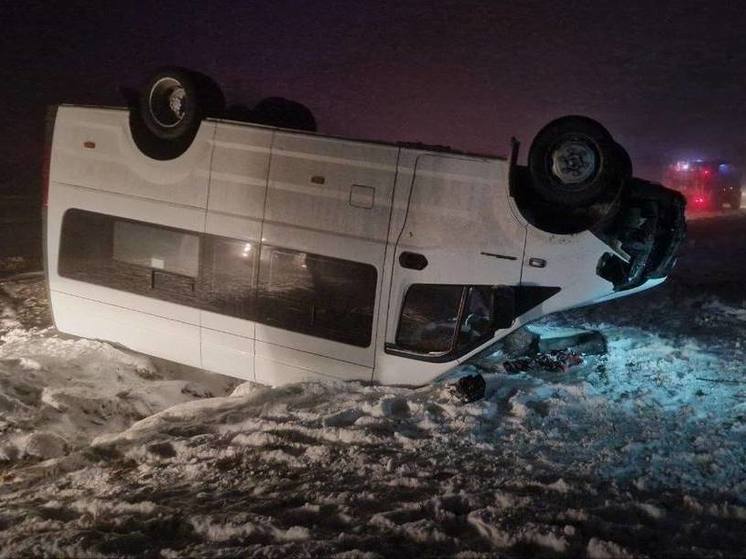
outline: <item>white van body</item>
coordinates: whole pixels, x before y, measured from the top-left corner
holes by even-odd
[[[600,257],[614,250],[591,232],[561,235],[547,233],[526,222],[511,196],[509,186],[510,163],[507,159],[430,151],[391,144],[357,141],[230,121],[205,119],[188,151],[168,162],[145,157],[132,140],[127,109],[60,106],[57,111],[51,147],[46,236],[46,265],[55,326],[62,332],[115,342],[141,352],[212,371],[272,385],[323,377],[415,386],[432,380],[522,325],[548,313],[605,300],[658,285],[664,278],[652,279],[633,289],[620,291],[596,273]],[[215,254],[241,248],[249,265],[245,285],[265,282],[267,294],[273,290],[272,268],[286,266],[296,276],[313,264],[342,272],[349,267],[370,292],[372,308],[365,307],[361,320],[351,316],[349,332],[339,331],[327,316],[357,308],[353,302],[320,302],[328,335],[315,332],[306,323],[305,311],[283,311],[271,297],[264,303],[265,315],[224,314],[205,304],[190,304],[188,298],[202,289],[206,238]],[[397,334],[408,288],[415,285],[536,287],[550,289],[536,304],[516,312],[511,325],[499,328],[457,352],[418,351],[400,347]],[[86,280],[94,271],[79,271],[92,251],[85,243],[99,243],[98,235],[85,233],[86,223],[110,224],[114,259],[151,282],[129,291],[117,288],[116,279]],[[147,224],[163,227],[163,247],[148,249]],[[65,218],[81,222],[71,226],[71,241],[63,240]],[[65,253],[77,254],[79,268],[60,261]],[[221,290],[220,269],[213,269],[213,292]],[[402,253],[415,253],[414,266],[403,267]],[[166,300],[156,294],[161,284],[169,295]],[[169,259],[182,262],[169,271]],[[452,334],[464,328],[461,317]],[[314,324],[317,307],[308,311]],[[294,315],[304,323],[296,328]],[[163,249],[167,254],[146,253]]]

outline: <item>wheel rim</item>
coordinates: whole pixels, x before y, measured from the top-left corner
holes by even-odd
[[[573,185],[577,185],[585,182],[595,174],[597,167],[597,157],[596,152],[591,145],[575,140],[561,143],[551,154],[552,172],[563,184]]]
[[[148,103],[148,107],[153,120],[160,126],[164,128],[172,128],[180,124],[185,118],[186,91],[181,82],[174,78],[169,77],[165,77],[158,80],[151,88]]]

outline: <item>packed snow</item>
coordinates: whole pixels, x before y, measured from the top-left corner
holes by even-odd
[[[106,343],[63,336],[50,327],[42,280],[29,278],[0,282],[0,556],[109,557],[325,557],[354,558],[447,556],[465,558],[505,556],[632,557],[669,555],[702,557],[743,555],[746,545],[746,295],[742,279],[746,270],[746,218],[733,216],[695,222],[685,252],[670,282],[653,292],[603,305],[547,317],[535,327],[549,330],[570,325],[598,329],[608,338],[607,355],[585,355],[582,363],[566,371],[530,370],[510,373],[500,363],[511,355],[512,342],[497,347],[452,375],[483,374],[487,385],[485,398],[464,404],[444,382],[418,388],[386,387],[356,383],[301,383],[275,388],[245,383],[149,358]]]

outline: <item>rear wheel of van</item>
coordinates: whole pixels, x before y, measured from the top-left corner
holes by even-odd
[[[625,150],[615,142],[608,131],[595,120],[580,116],[567,116],[552,121],[539,131],[530,148],[528,162],[530,178],[529,187],[541,202],[565,208],[576,209],[615,199],[624,180],[632,175],[631,161]]]
[[[202,120],[208,116],[218,116],[223,109],[224,99],[217,84],[204,75],[181,68],[173,67],[160,69],[148,81],[141,91],[137,103],[130,109],[130,124],[134,140],[142,152],[152,158],[160,160],[174,159],[186,151],[191,144],[198,131]]]

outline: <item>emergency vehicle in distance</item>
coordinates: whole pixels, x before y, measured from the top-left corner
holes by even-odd
[[[518,142],[507,159],[419,145],[360,141],[317,134],[311,114],[286,100],[267,101],[252,123],[225,119],[223,96],[212,79],[178,67],[157,72],[137,95],[129,95],[126,109],[64,105],[52,109],[48,156],[45,257],[51,307],[56,327],[62,332],[117,342],[138,351],[225,374],[274,385],[313,378],[373,381],[385,384],[419,385],[432,380],[522,325],[548,313],[628,295],[661,284],[671,270],[684,234],[684,198],[678,193],[632,176],[630,157],[603,126],[587,117],[569,116],[550,122],[534,137],[526,166],[517,164]]]
[[[691,210],[719,210],[726,206],[732,209],[737,209],[741,208],[742,192],[741,188],[742,174],[740,168],[733,164],[722,160],[693,160],[691,161],[678,161],[668,166],[664,176],[664,181],[666,185],[682,193],[687,199],[688,205]]]

